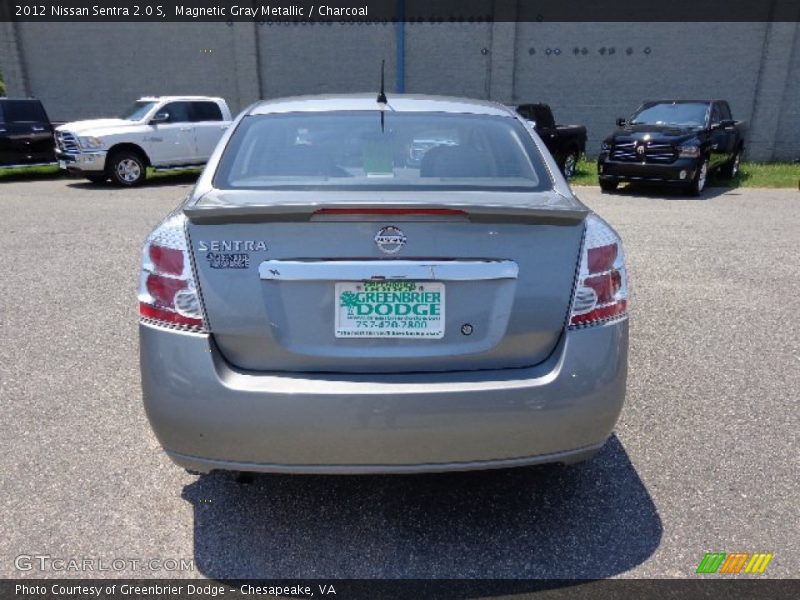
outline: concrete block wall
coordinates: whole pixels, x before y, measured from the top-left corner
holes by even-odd
[[[254,77],[253,71],[245,72],[247,65],[238,54],[237,29],[246,27],[251,32],[252,25],[238,23],[232,26],[222,23],[168,23],[160,24],[118,23],[42,23],[26,22],[17,24],[22,65],[27,75],[30,93],[42,100],[51,118],[59,121],[100,116],[114,116],[142,95],[195,94],[219,95],[230,99],[235,106],[240,104],[240,95],[245,93],[247,79]],[[251,48],[244,53],[245,58],[253,53]]]
[[[287,23],[256,25],[261,77],[261,97],[268,98],[308,94],[373,92],[377,94],[380,88],[381,60],[386,60],[385,77],[387,91],[394,90],[396,67],[394,24],[332,23]]]
[[[770,105],[778,114],[776,130],[774,134],[774,149],[771,157],[776,160],[800,160],[800,26],[795,25],[793,34],[794,41],[790,48],[784,49],[789,56],[788,65],[788,71],[783,88],[783,96],[775,99]]]
[[[15,24],[9,21],[0,21],[0,71],[3,75],[7,96],[25,96],[29,94],[26,75],[20,59],[17,34]],[[0,6],[0,18],[2,18],[4,8]]]

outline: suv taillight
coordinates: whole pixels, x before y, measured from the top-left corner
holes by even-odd
[[[139,290],[138,297],[140,318],[143,322],[198,332],[206,332],[201,302],[194,279],[192,267],[187,247],[185,228],[185,217],[180,213],[167,217],[147,238],[143,251]]]
[[[617,234],[598,216],[591,214],[586,218],[586,227],[581,256],[581,262],[573,298],[569,324],[571,328],[590,326],[625,316],[627,312],[628,284],[622,243]]]

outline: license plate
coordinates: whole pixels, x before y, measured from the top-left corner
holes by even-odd
[[[62,160],[59,160],[58,163],[59,168],[61,169],[65,169],[67,168],[66,161]]]
[[[335,338],[422,338],[436,339],[444,337],[445,307],[445,284],[438,282],[380,281],[365,281],[361,282],[335,282]]]

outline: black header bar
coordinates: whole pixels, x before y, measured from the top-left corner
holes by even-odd
[[[220,22],[299,23],[367,22],[449,23],[529,22],[800,22],[800,2],[796,0],[209,0],[3,0],[0,4],[0,20],[31,22]]]

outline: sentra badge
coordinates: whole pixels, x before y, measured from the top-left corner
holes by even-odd
[[[266,242],[258,240],[216,240],[202,241],[198,241],[198,250],[204,252],[210,251],[217,252],[240,252],[267,251],[268,249]]]
[[[211,269],[248,269],[250,265],[250,252],[267,251],[267,246],[265,242],[258,240],[214,240],[204,241],[200,240],[198,244],[198,250],[205,253],[205,257]]]

